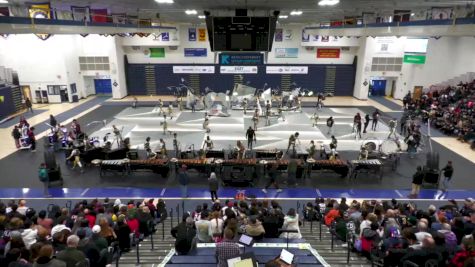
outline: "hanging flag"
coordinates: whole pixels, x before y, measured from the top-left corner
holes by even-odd
[[[275,34],[275,42],[282,42],[283,40],[283,29],[276,29]]]
[[[161,40],[164,41],[170,41],[170,39],[169,32],[163,32],[161,35]]]
[[[201,41],[206,41],[206,29],[202,28],[200,28],[199,30],[198,28],[199,38],[198,40]]]
[[[31,4],[29,7],[29,12],[30,18],[39,19],[50,19],[51,17],[51,13],[50,4],[48,3],[44,3],[42,4]],[[36,36],[42,40],[46,40],[52,35],[50,34],[36,34]]]
[[[196,28],[189,28],[188,31],[188,35],[189,33],[188,37],[189,41],[196,41]]]

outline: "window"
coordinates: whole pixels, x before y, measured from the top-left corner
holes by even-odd
[[[374,57],[373,56],[372,61],[371,71],[391,71],[400,72],[402,68],[402,66],[403,58],[389,57]]]
[[[110,69],[109,58],[107,57],[79,57],[79,62],[80,70],[83,71],[91,71],[102,70],[109,71]]]
[[[48,91],[48,95],[60,95],[60,91],[63,90],[67,90],[67,86],[65,85],[48,85],[47,87]]]

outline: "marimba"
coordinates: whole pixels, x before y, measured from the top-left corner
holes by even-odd
[[[170,170],[170,168],[168,160],[164,159],[148,159],[146,160],[130,160],[129,165],[130,170],[134,171],[143,170],[150,170],[161,175],[161,176],[165,178],[167,177]]]
[[[350,166],[351,170],[350,175],[350,179],[356,179],[356,176],[361,173],[373,173],[377,175],[379,175],[379,179],[382,180],[383,173],[382,169],[383,165],[381,161],[377,159],[371,159],[367,160],[353,160],[349,161]]]
[[[106,172],[109,171],[121,172],[123,175],[129,172],[130,172],[130,163],[128,159],[124,159],[120,160],[102,160],[100,163],[100,176],[104,176]]]
[[[315,171],[323,173],[324,172],[330,171],[334,172],[338,174],[342,177],[346,177],[347,176],[349,171],[349,167],[347,163],[345,161],[337,159],[338,160],[318,160],[308,159],[307,161],[309,173],[309,175],[311,171]]]
[[[186,165],[188,169],[194,169],[201,173],[205,174],[209,174],[214,168],[214,158],[206,158],[202,159],[180,159],[176,160],[176,159],[169,160],[175,163],[175,168],[179,169],[182,165]]]

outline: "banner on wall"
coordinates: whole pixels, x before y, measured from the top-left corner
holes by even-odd
[[[225,74],[256,74],[258,73],[258,69],[257,66],[221,66],[220,69],[220,73]]]
[[[292,40],[293,36],[292,36],[293,34],[291,29],[286,29],[284,33],[284,40]]]
[[[269,74],[308,74],[308,66],[267,66],[266,69],[266,73]]]
[[[277,28],[279,29],[276,29],[275,34],[275,42],[282,42],[283,40],[283,29],[279,28],[281,29]]]
[[[213,66],[173,66],[173,73],[180,74],[214,74],[215,72],[215,67]]]
[[[51,19],[51,13],[50,4],[48,3],[41,3],[36,4],[31,4],[29,7],[29,12],[30,18],[41,19]],[[36,36],[42,40],[46,40],[52,35],[50,34],[35,34]]]
[[[302,32],[302,40],[300,41],[305,42],[309,42],[310,40],[310,34],[306,33],[305,29],[303,29]]]
[[[199,28],[198,31],[199,41],[206,41],[206,29],[203,28]]]
[[[404,63],[417,64],[425,64],[426,60],[426,55],[406,55],[408,54],[404,55],[403,61]]]
[[[189,28],[188,31],[188,40],[191,41],[196,41],[196,28]]]
[[[184,48],[184,56],[187,57],[207,57],[207,49],[205,48]]]
[[[164,32],[162,33],[161,34],[161,40],[164,41],[170,41],[170,37],[169,32]]]
[[[261,53],[220,53],[219,56],[219,64],[222,65],[258,65],[263,64],[264,60],[263,54]]]
[[[321,36],[321,41],[324,42],[329,42],[330,37],[328,36]]]
[[[317,51],[317,58],[340,58],[340,49],[338,48],[318,48]]]
[[[165,48],[151,48],[149,49],[150,51],[150,57],[153,58],[164,58],[165,56]]]
[[[298,48],[275,48],[275,57],[278,58],[298,58]]]

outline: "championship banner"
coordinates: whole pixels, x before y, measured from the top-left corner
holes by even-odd
[[[207,49],[205,48],[184,48],[184,56],[187,57],[207,57]]]
[[[308,66],[267,66],[266,69],[266,73],[269,74],[308,74]]]
[[[302,40],[300,41],[305,42],[309,42],[310,40],[310,34],[308,34],[305,30],[304,28],[302,31]]]
[[[281,28],[279,28],[275,30],[275,42],[282,42],[283,40],[283,29]]]
[[[196,28],[189,28],[188,31],[188,37],[189,41],[196,41]]]
[[[214,74],[215,72],[215,67],[213,66],[173,66],[173,73],[176,74]]]
[[[275,48],[275,58],[298,58],[298,48]]]
[[[221,66],[220,69],[220,73],[223,74],[256,74],[258,73],[258,69],[257,66]]]
[[[317,51],[317,58],[340,58],[340,49],[338,48],[318,48]]]
[[[199,38],[198,40],[202,42],[206,41],[206,29],[202,28],[199,28],[198,30]]]
[[[51,19],[51,13],[50,4],[48,3],[40,3],[36,4],[31,4],[29,7],[29,14],[30,18],[39,19]],[[46,40],[52,35],[50,34],[35,34],[36,36],[42,40]]]

